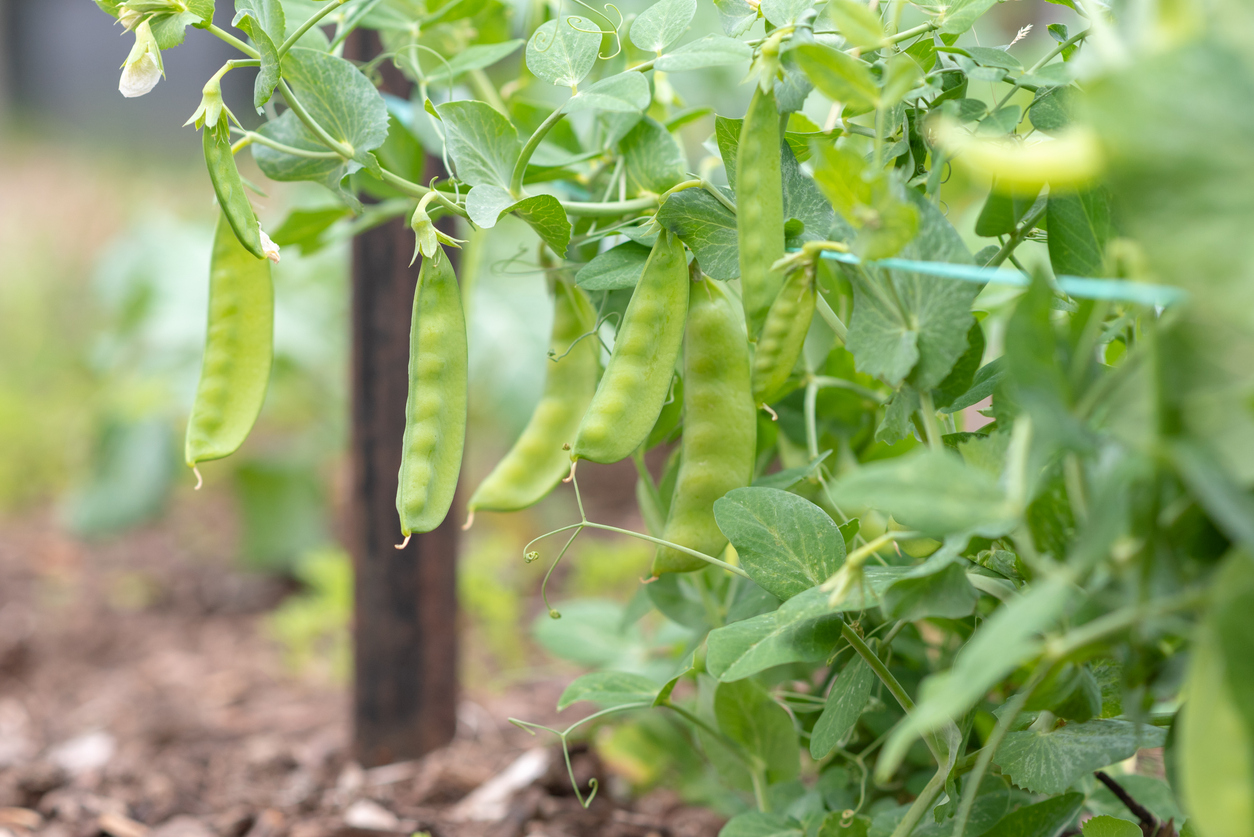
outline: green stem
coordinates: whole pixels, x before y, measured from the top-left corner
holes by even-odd
[[[231,45],[251,58],[260,59],[260,53],[255,48],[211,23],[206,29],[212,34]]]
[[[657,206],[657,196],[646,196],[640,198],[608,203],[561,201],[562,205],[568,215],[572,216],[597,218],[616,217],[637,212]]]
[[[903,31],[885,39],[884,45],[893,45],[917,36],[934,30],[939,27],[934,22],[928,22]]]
[[[843,344],[847,342],[847,327],[825,299],[820,294],[817,298],[816,303],[816,309],[820,316],[841,342]]]
[[[742,568],[689,548],[641,533],[604,524],[585,521],[580,525],[592,528],[619,533],[654,543],[658,545],[674,549],[745,578],[751,578]]]
[[[1045,648],[1047,660],[1058,661],[1106,636],[1135,626],[1145,620],[1182,610],[1187,610],[1205,604],[1208,599],[1207,592],[1200,590],[1191,590],[1177,595],[1131,606],[1114,611],[1091,621],[1056,639],[1047,641]]]
[[[285,99],[292,110],[315,135],[318,139],[345,159],[351,159],[356,153],[352,147],[335,139],[319,124],[308,113],[285,80],[281,80],[279,84]]]
[[[888,669],[883,662],[865,642],[847,623],[842,621],[841,629],[842,635],[869,666],[905,711],[910,713],[914,708],[914,703],[904,689]],[[862,549],[867,549],[881,539],[877,539]]]
[[[879,404],[886,403],[886,398],[880,394],[858,384],[844,379],[826,376],[814,376],[811,380],[821,388],[835,388],[844,389],[857,394],[866,399]]]
[[[817,382],[812,378],[806,385],[804,397],[804,413],[807,450],[810,461],[814,461],[818,456],[818,452],[816,411],[817,394],[819,387]]]
[[[276,141],[256,132],[235,130],[236,133],[241,133],[245,140],[245,145],[254,143],[266,146],[280,152],[294,156],[310,159],[341,159],[341,155],[335,151],[318,152],[295,147]]]
[[[550,130],[560,121],[565,114],[561,106],[550,114],[537,128],[529,138],[523,148],[512,172],[510,184],[510,193],[516,200],[522,196],[522,185],[527,164],[537,147]]]
[[[326,16],[343,5],[348,0],[331,0],[326,5],[319,9],[289,36],[277,50],[280,59],[295,45],[300,38]]]
[[[1019,713],[1030,698],[1032,693],[1046,677],[1054,663],[1044,659],[1036,668],[1022,688],[1011,698],[985,744],[980,751],[974,767],[967,779],[954,820],[953,837],[963,837],[983,777],[992,761],[999,746]]]
[[[929,447],[933,450],[940,450],[944,447],[941,431],[937,422],[936,411],[930,390],[919,390],[920,410]]]
[[[949,773],[947,764],[942,764],[920,793],[892,833],[891,837],[908,837],[918,824],[932,803],[944,787]]]
[[[988,267],[999,267],[1021,243],[1037,222],[1046,211],[1046,204],[1042,204],[1028,214],[1010,236],[1008,240],[986,265]]]

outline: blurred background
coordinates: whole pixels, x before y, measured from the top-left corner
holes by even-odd
[[[0,0],[0,740],[5,734],[4,694],[28,674],[39,645],[32,626],[85,614],[141,613],[183,608],[189,583],[204,613],[245,612],[255,616],[279,675],[340,687],[349,674],[350,566],[339,540],[347,486],[348,242],[333,229],[320,246],[286,247],[276,271],[276,358],[273,379],[257,428],[238,455],[203,467],[206,485],[199,493],[181,459],[182,433],[199,371],[205,324],[208,260],[215,210],[195,130],[180,127],[198,105],[201,85],[233,51],[205,32],[189,29],[186,43],[165,53],[165,79],[143,99],[125,100],[116,89],[131,38],[89,0]],[[459,566],[463,685],[470,694],[500,694],[584,664],[657,672],[684,640],[662,618],[633,623],[622,618],[652,556],[640,541],[582,535],[552,583],[567,618],[551,621],[537,594],[545,567],[521,562],[522,546],[534,536],[578,519],[572,496],[565,487],[531,510],[513,515],[483,514],[463,538]],[[461,500],[493,466],[525,422],[542,387],[551,311],[543,275],[534,267],[535,237],[523,224],[506,221],[491,232],[481,258],[460,278],[470,286],[471,415]],[[1028,23],[1037,28],[1015,51],[1026,64],[1052,47],[1044,25],[1075,18],[1061,5],[1002,3],[973,37],[1004,46]],[[634,469],[623,466],[585,472],[593,519],[643,530],[635,510]],[[249,158],[240,160],[244,176],[267,192],[253,197],[264,228],[277,231],[292,207],[331,206],[334,198],[315,185],[266,183]],[[750,94],[739,67],[671,77],[679,97],[739,116]],[[619,733],[620,767],[642,786],[659,780],[657,752],[667,731],[649,720]],[[953,176],[943,192],[949,217],[978,250],[972,229],[985,193]],[[681,129],[693,169],[708,152],[713,116],[708,114]],[[223,84],[227,103],[247,122],[252,77],[236,71]],[[719,31],[715,8],[702,0],[693,33]],[[521,51],[492,71],[498,85],[516,77]],[[565,94],[533,83],[524,94],[554,104]],[[1044,256],[1031,243],[1020,251],[1025,265]],[[230,25],[230,3],[219,1],[219,25]],[[967,96],[993,100],[992,84]],[[648,3],[623,3],[628,17]]]

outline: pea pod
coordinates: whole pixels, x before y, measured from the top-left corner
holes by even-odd
[[[753,475],[756,441],[756,409],[751,397],[748,345],[738,312],[718,283],[707,280],[692,286],[684,348],[684,414],[680,466],[662,539],[717,557],[728,543],[715,521],[712,505],[728,491],[749,485]],[[655,556],[652,573],[683,572],[701,569],[705,562],[669,547],[660,547]]]
[[[579,427],[571,456],[602,463],[616,462],[628,456],[646,440],[660,413],[669,391],[674,367],[683,338],[689,291],[685,254],[681,241],[666,230],[661,230],[618,329],[611,357],[591,403]]]
[[[755,351],[753,363],[753,396],[756,404],[772,403],[780,396],[802,350],[816,308],[816,297],[814,275],[811,269],[800,269],[789,275],[767,314]]]
[[[755,90],[741,128],[736,161],[736,205],[740,274],[746,321],[751,340],[757,336],[770,306],[777,296],[783,280],[781,270],[771,268],[785,253],[781,156],[780,116],[771,90],[764,92],[760,88]]]
[[[467,413],[467,343],[463,310],[457,280],[448,257],[441,248],[433,257],[423,259],[414,298],[410,340],[409,385],[401,464],[398,481],[397,504],[403,536],[430,531],[443,521],[452,503],[461,466]]]
[[[596,388],[599,359],[599,343],[594,336],[587,336],[595,327],[596,315],[584,292],[578,287],[560,280],[556,283],[554,315],[550,344],[555,363],[546,360],[547,375],[543,394],[524,430],[511,449],[477,488],[467,505],[470,510],[512,511],[528,507],[543,498],[568,471],[571,460],[562,447],[573,439]]]
[[[273,354],[273,293],[270,262],[254,258],[239,242],[224,215],[219,216],[211,256],[208,327],[202,370],[186,432],[185,460],[192,468],[199,462],[226,457],[238,449],[248,435],[265,401]]]
[[[246,193],[231,150],[227,120],[223,118],[212,128],[206,125],[202,132],[205,161],[218,202],[236,237],[246,250],[260,260],[266,258],[261,238],[260,226]]]

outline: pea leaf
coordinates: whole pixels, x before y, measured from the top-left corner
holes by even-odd
[[[1051,133],[1061,130],[1071,123],[1075,96],[1075,90],[1070,87],[1039,88],[1028,112],[1029,119],[1034,127],[1046,133]]]
[[[457,178],[473,186],[487,183],[507,190],[514,165],[521,151],[521,144],[516,130],[506,117],[485,103],[474,101],[456,101],[435,106],[436,110],[445,128],[445,146]]]
[[[160,50],[169,50],[183,42],[185,35],[185,28],[189,25],[197,25],[203,22],[203,18],[199,15],[192,11],[152,15],[150,19],[150,28]]]
[[[884,30],[878,14],[866,5],[852,0],[832,0],[826,8],[826,13],[850,45],[871,49],[877,48],[883,43],[885,36]]]
[[[765,765],[768,782],[774,783],[795,778],[799,772],[797,736],[789,714],[763,689],[750,679],[731,683],[719,683],[714,695],[714,713],[720,730],[729,738],[738,743]]]
[[[635,703],[652,703],[659,691],[658,684],[640,674],[615,671],[601,671],[583,675],[569,684],[558,700],[557,709],[562,710],[579,701],[591,701],[606,708]]]
[[[758,17],[758,9],[745,0],[713,0],[719,15],[721,25],[728,36],[735,37],[742,34],[750,28]]]
[[[869,702],[871,691],[876,681],[876,675],[862,657],[856,655],[845,666],[834,682],[824,704],[824,708],[812,731],[810,742],[810,751],[812,758],[821,759],[830,754],[847,732],[857,721]]]
[[[597,255],[576,273],[576,284],[588,291],[611,290],[635,287],[640,278],[651,249],[629,241]]]
[[[543,241],[550,246],[559,257],[564,257],[570,240],[571,226],[560,201],[554,195],[542,194],[526,198],[512,205],[508,210],[515,214],[533,228]]]
[[[341,159],[315,159],[283,153],[258,143],[250,147],[254,158],[262,172],[271,180],[284,181],[309,180],[337,184],[348,172],[350,166],[359,164],[347,164]],[[287,110],[276,119],[267,122],[258,129],[259,133],[282,144],[309,151],[327,152],[327,148],[308,131],[293,111]]]
[[[840,479],[833,488],[832,497],[837,504],[853,508],[868,506],[889,514],[900,524],[934,537],[971,532],[987,537],[996,537],[1006,534],[1016,522],[1018,514],[993,476],[967,465],[957,456],[946,451],[926,451],[897,458],[870,463]]]
[[[1103,815],[1092,818],[1084,823],[1082,827],[1083,837],[1143,837],[1143,832],[1137,824],[1128,820]]]
[[[1037,195],[1012,195],[999,191],[994,184],[976,222],[975,231],[977,235],[989,237],[1010,234],[1037,201]]]
[[[1073,823],[1084,802],[1083,794],[1069,793],[1017,809],[1007,815],[988,831],[984,832],[983,837],[1056,837],[1064,828]]]
[[[868,64],[844,52],[819,43],[807,43],[799,46],[790,51],[816,88],[830,99],[869,110],[874,108],[879,100],[879,90]]]
[[[697,5],[696,0],[659,0],[638,15],[632,23],[629,31],[630,39],[635,46],[645,52],[661,53],[686,31],[696,13]]]
[[[1141,726],[1126,720],[1098,719],[1077,724],[1067,724],[1049,733],[1026,730],[1008,733],[998,750],[996,760],[1003,772],[1018,786],[1033,792],[1055,794],[1064,792],[1083,776],[1096,770],[1134,755],[1138,748],[1162,747],[1166,732],[1159,727]]]
[[[900,102],[923,81],[923,71],[909,54],[899,53],[889,59],[885,73],[883,89],[880,100],[880,107],[890,107]]]
[[[469,71],[492,66],[515,52],[524,42],[519,38],[498,43],[469,45],[446,61],[438,61],[425,75],[426,82],[432,85],[447,84]]]
[[[294,209],[271,235],[272,241],[281,246],[293,245],[299,247],[302,255],[310,255],[320,250],[326,244],[323,235],[333,224],[347,215],[348,210],[340,205],[317,209]]]
[[[703,189],[689,188],[672,194],[657,213],[657,221],[681,239],[694,253],[704,273],[715,280],[726,281],[740,277],[736,217],[727,207]]]
[[[350,147],[355,153],[346,170],[351,174],[368,162],[366,153],[382,145],[388,133],[388,116],[386,104],[371,82],[350,62],[324,52],[295,46],[284,58],[284,76],[310,115],[332,138]]]
[[[900,763],[908,747],[921,734],[938,729],[963,714],[987,693],[990,688],[1039,652],[1041,644],[1036,635],[1051,626],[1075,599],[1073,588],[1061,580],[1050,578],[1040,582],[1019,598],[998,608],[971,637],[949,670],[929,676],[921,687],[921,698],[915,708],[891,734],[876,769],[881,775],[889,775]]]
[[[619,147],[624,157],[628,192],[635,195],[644,192],[661,194],[684,179],[686,171],[686,162],[682,150],[674,138],[662,125],[651,118],[645,116],[619,141]]]
[[[713,503],[715,518],[720,529],[736,549],[742,565],[757,584],[783,601],[823,583],[838,570],[845,558],[844,542],[834,521],[819,507],[799,496],[773,488],[748,487],[734,490]]]
[[[733,38],[717,35],[708,35],[698,40],[687,44],[656,59],[655,68],[665,72],[680,72],[705,69],[711,67],[739,64],[752,58],[753,49],[743,42]]]
[[[1106,245],[1112,234],[1110,200],[1104,190],[1094,190],[1078,193],[1056,192],[1051,190],[1048,200],[1046,216],[1049,233],[1048,244],[1051,265],[1056,275],[1102,276]]]
[[[805,837],[805,830],[797,820],[784,814],[751,811],[739,814],[727,822],[719,832],[719,837]]]
[[[864,610],[874,606],[883,590],[906,573],[906,568],[871,566],[864,569],[863,583],[857,584],[835,609],[828,604],[830,594],[816,586],[788,600],[776,610],[718,628],[709,634],[707,664],[710,673],[724,681],[738,680],[783,663],[822,660],[832,652],[840,633],[840,613]]]
[[[889,587],[883,595],[882,607],[887,618],[913,621],[929,617],[960,618],[970,615],[974,611],[979,595],[967,579],[964,567],[959,563],[950,563],[935,571],[927,574],[902,578]]]
[[[649,106],[651,99],[648,83],[643,74],[635,71],[628,71],[601,80],[580,91],[565,103],[562,111],[569,113],[592,109],[603,111],[629,113],[639,113]]]
[[[281,78],[280,60],[277,47],[260,16],[267,13],[263,10],[277,8],[277,31],[281,34],[284,30],[282,7],[274,0],[237,0],[237,13],[232,25],[247,33],[260,54],[260,67],[254,83],[254,107],[260,112],[264,104],[270,100]]]
[[[761,0],[760,7],[763,15],[772,25],[778,27],[796,24],[802,15],[814,6],[814,0]]]
[[[940,19],[941,25],[939,31],[943,34],[958,35],[964,33],[972,27],[976,20],[991,8],[998,0],[955,0],[943,13]]]
[[[529,70],[539,78],[553,85],[574,88],[586,77],[596,62],[601,43],[599,28],[590,20],[576,16],[562,15],[558,19],[548,21],[538,27],[529,40],[526,49],[526,63]]]
[[[482,183],[473,187],[467,195],[465,201],[465,207],[472,222],[481,228],[488,229],[493,228],[501,216],[506,213],[514,201],[507,189],[496,185]]]

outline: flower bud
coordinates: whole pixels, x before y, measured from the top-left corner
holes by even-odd
[[[143,13],[123,6],[118,9],[118,19],[127,30],[133,30],[144,17]]]
[[[414,230],[416,238],[416,244],[411,266],[421,251],[425,259],[434,257],[439,250],[439,245],[457,248],[466,241],[453,238],[438,230],[426,211],[426,205],[430,199],[430,195],[420,202],[411,219],[410,226]]]
[[[211,78],[204,86],[202,90],[202,99],[197,109],[183,127],[194,123],[197,129],[204,127],[210,129],[215,128],[225,108],[220,85],[220,74]]]
[[[277,264],[280,260],[280,255],[279,246],[273,242],[271,238],[266,234],[264,230],[259,229],[260,238],[262,250],[268,260]]]
[[[119,88],[124,97],[131,98],[145,95],[153,89],[164,74],[160,51],[147,20],[135,27],[136,42],[123,65]]]

